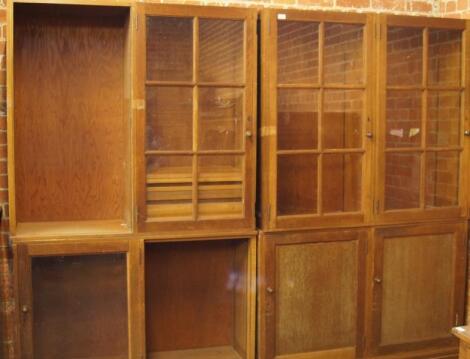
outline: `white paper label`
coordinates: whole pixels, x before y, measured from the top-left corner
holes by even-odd
[[[287,19],[287,15],[283,13],[278,13],[277,15],[277,19],[280,20],[285,20]]]

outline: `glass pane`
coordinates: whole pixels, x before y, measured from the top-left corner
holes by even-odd
[[[317,148],[318,136],[318,92],[314,90],[295,90],[297,89],[288,90],[280,89],[278,92],[278,110],[277,127],[278,149],[282,150],[286,149],[313,149]]]
[[[206,19],[200,19],[199,24],[199,80],[203,82],[235,82],[239,83],[244,81],[243,69],[244,65],[244,21],[234,20]]]
[[[199,156],[198,161],[198,217],[222,216],[226,217],[241,216],[243,212],[243,156],[225,155],[212,155],[208,156]]]
[[[419,208],[420,204],[420,169],[421,157],[419,153],[387,153],[385,159],[385,210],[415,208]]]
[[[300,155],[282,155],[278,156],[277,180],[277,209],[278,215],[309,214],[317,213],[317,155],[313,154],[302,154]]]
[[[428,152],[426,155],[426,201],[425,203],[427,207],[458,206],[459,178],[459,152]]]
[[[388,85],[410,85],[419,86],[422,84],[423,72],[423,30],[419,28],[393,27],[389,27],[387,34],[387,81]]]
[[[462,36],[461,31],[442,29],[429,29],[429,76],[428,80],[430,85],[439,85],[456,86],[460,85],[461,79],[461,58]]]
[[[358,148],[362,146],[361,128],[364,104],[363,103],[363,92],[355,90],[350,91],[346,90],[326,90],[324,94],[323,123],[323,130],[322,135],[324,148]]]
[[[242,149],[243,137],[243,90],[234,88],[217,88],[210,87],[206,88],[200,88],[199,93],[199,150],[237,150]]]
[[[318,41],[319,35],[318,31],[319,27],[318,23],[287,21],[278,21],[278,83],[318,83],[319,42]]]
[[[153,17],[147,17],[147,80],[154,80],[177,81],[191,81],[193,76],[193,20],[189,18]]]
[[[340,83],[359,84],[364,82],[363,70],[364,66],[363,59],[363,25],[358,25],[331,23],[325,23],[324,51],[324,81],[327,83]]]
[[[183,219],[180,217],[191,217],[193,209],[192,194],[192,184],[193,180],[192,165],[193,160],[191,156],[151,156],[146,159],[147,177],[146,197],[147,209],[147,218],[164,218],[165,220],[178,219]]]
[[[146,87],[146,119],[147,123],[146,130],[146,148],[158,150],[192,150],[192,123],[193,94],[192,88],[182,87]]]
[[[324,154],[323,157],[322,204],[324,212],[345,212],[360,211],[361,207],[361,190],[362,168],[362,154]]]
[[[105,255],[88,255],[61,257],[32,257],[33,344],[34,358],[45,359],[115,357],[113,358],[128,358],[127,281],[126,254],[109,254]]]
[[[386,116],[386,147],[419,147],[421,143],[421,127],[422,99],[421,92],[417,91],[387,91]]]
[[[441,147],[446,146],[458,146],[460,142],[460,118],[461,114],[460,103],[460,92],[428,92],[428,113],[427,136],[427,146]]]

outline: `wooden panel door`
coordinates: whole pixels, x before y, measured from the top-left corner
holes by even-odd
[[[133,257],[138,258],[138,250],[136,256],[132,256],[127,241],[114,241],[104,240],[101,244],[81,243],[66,244],[50,243],[18,244],[15,257],[18,282],[18,296],[21,354],[21,358],[49,359],[76,358],[128,358],[139,354],[139,344],[134,331],[129,330],[138,310],[135,294],[138,286],[134,280],[139,269]],[[129,276],[131,265],[134,274]]]
[[[372,16],[361,14],[344,14],[304,11],[264,10],[262,20],[262,102],[263,106],[261,134],[262,142],[262,223],[264,229],[283,228],[299,228],[329,226],[342,226],[366,222],[369,211],[369,182],[369,167],[373,133],[370,113],[371,99]]]
[[[137,149],[138,163],[138,218],[140,230],[180,230],[238,228],[250,229],[254,227],[254,202],[256,131],[256,10],[252,9],[154,5],[145,4],[138,7],[139,17],[138,44],[137,49],[139,56],[137,83],[137,95],[144,105],[139,112]]]
[[[337,231],[307,232],[263,235],[260,241],[261,250],[260,255],[261,270],[260,281],[260,333],[259,352],[262,359],[312,358],[317,359],[347,359],[359,357],[363,349],[363,313],[367,230]]]
[[[377,107],[379,122],[379,134],[377,164],[377,192],[374,206],[379,222],[393,222],[464,216],[466,205],[466,173],[463,169],[467,154],[463,149],[469,146],[464,136],[470,128],[465,116],[468,112],[468,92],[466,88],[469,76],[465,71],[465,64],[468,54],[466,22],[462,20],[438,19],[414,19],[398,16],[380,16],[378,27],[380,42],[378,77],[379,98]]]
[[[373,324],[371,334],[372,353],[377,354],[388,354],[402,351],[437,348],[455,346],[458,342],[451,335],[452,327],[464,321],[464,316],[466,257],[466,225],[462,223],[455,224],[433,224],[375,229],[375,262],[373,285]]]

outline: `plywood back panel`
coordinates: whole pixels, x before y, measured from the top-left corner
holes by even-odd
[[[16,4],[15,9],[15,51],[14,58],[15,84],[14,93],[16,193],[17,222],[91,220],[114,219],[124,218],[126,193],[127,143],[127,115],[124,103],[124,71],[126,28],[126,9],[119,9],[79,6],[22,5]]]
[[[235,346],[240,352],[245,350],[246,325],[246,303],[241,297],[246,294],[246,280],[247,246],[236,241],[224,240],[220,241],[207,241],[153,244],[146,244],[146,307],[147,353],[224,346]]]
[[[128,358],[127,307],[127,270],[125,254],[106,255],[73,256],[67,257],[37,257],[32,259],[33,311],[33,336],[34,358],[52,359],[102,357]]]
[[[389,238],[384,238],[383,259],[383,285],[381,341],[381,345],[397,344],[448,337],[453,323],[454,253],[453,234],[439,234],[437,235],[420,235]]]
[[[329,349],[355,346],[356,341],[358,270],[358,249],[357,242],[327,242],[304,244],[286,245],[278,247],[276,255],[276,355],[313,352]]]

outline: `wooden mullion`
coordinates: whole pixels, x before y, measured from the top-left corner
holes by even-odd
[[[192,202],[193,206],[192,217],[194,221],[198,219],[198,146],[199,131],[198,133],[199,117],[199,88],[198,86],[199,76],[198,72],[199,68],[199,18],[195,17],[193,21],[193,79],[195,84],[193,88],[193,140],[192,175]]]
[[[423,49],[422,58],[423,65],[422,84],[423,88],[422,95],[422,114],[421,125],[422,129],[421,138],[421,146],[426,151],[427,145],[427,118],[428,108],[427,104],[428,98],[428,92],[427,85],[428,87],[429,48],[429,29],[427,26],[423,31]],[[424,210],[425,206],[426,198],[426,165],[427,155],[425,151],[421,154],[420,179],[420,208]]]
[[[191,87],[195,86],[195,82],[191,81],[171,81],[151,80],[146,80],[145,82],[145,86],[154,87],[158,86],[159,87]]]
[[[319,23],[319,37],[318,41],[319,45],[319,49],[318,53],[319,59],[319,75],[318,73],[319,83],[320,87],[318,97],[318,132],[317,130],[318,139],[317,143],[318,143],[319,154],[317,160],[317,212],[320,216],[323,212],[322,193],[323,167],[323,127],[324,95],[324,26],[324,22]]]

